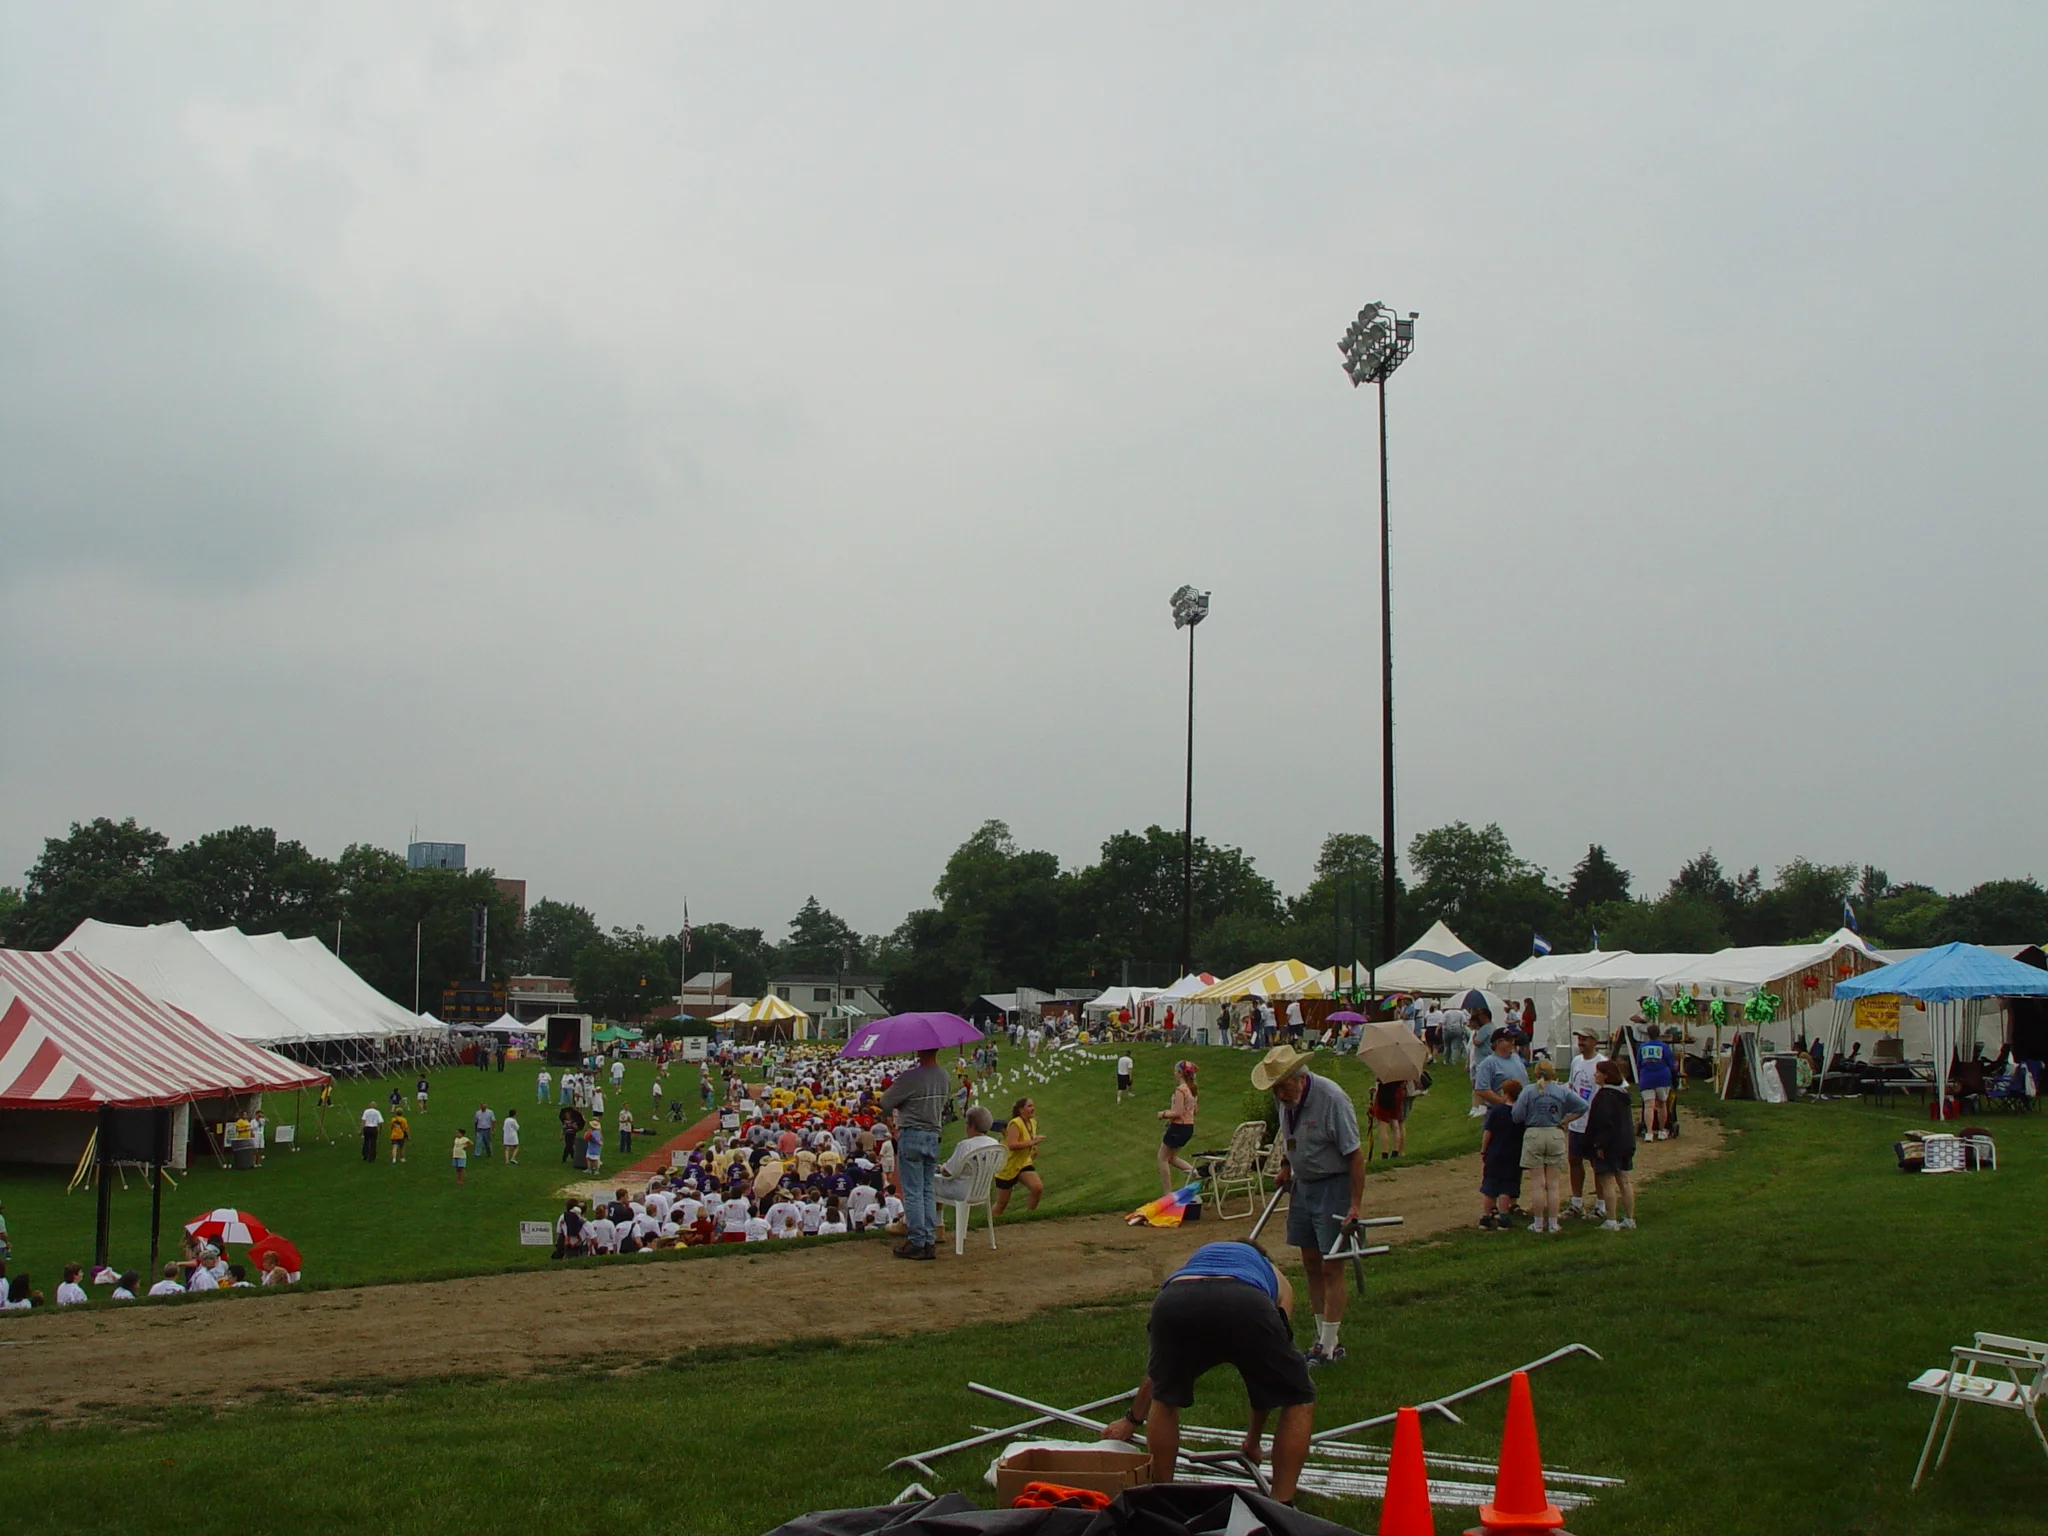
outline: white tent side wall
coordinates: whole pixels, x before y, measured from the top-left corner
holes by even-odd
[[[252,949],[281,975],[324,1006],[333,1015],[351,1026],[355,1037],[366,1039],[385,1039],[395,1032],[388,1020],[338,984],[279,932],[247,936]]]
[[[136,927],[86,920],[56,948],[76,952],[156,998],[180,1008],[212,1028],[235,1039],[265,1047],[302,1042],[310,1038],[305,1025],[278,1008],[225,965],[182,922]]]

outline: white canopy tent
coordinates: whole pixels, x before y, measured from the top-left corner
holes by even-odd
[[[1587,952],[1533,956],[1497,977],[1491,987],[1505,999],[1518,1002],[1524,998],[1534,999],[1537,1009],[1536,1036],[1531,1046],[1544,1048],[1569,1047],[1571,977],[1595,964],[1619,957],[1623,952]]]
[[[239,929],[231,927],[197,932],[193,937],[231,972],[302,1028],[306,1040],[347,1040],[367,1037],[365,1024],[331,1008],[291,977],[284,975]]]
[[[335,977],[333,971],[283,935],[277,932],[246,936],[251,949],[270,966],[316,1000],[334,1016],[352,1027],[352,1038],[381,1039],[417,1026],[396,1026],[381,1009],[363,1000],[359,993]],[[314,940],[320,954],[333,957]]]
[[[1445,995],[1470,989],[1492,987],[1504,969],[1480,956],[1453,933],[1444,922],[1438,921],[1419,939],[1400,954],[1378,968],[1376,982],[1382,993],[1393,992]]]
[[[1729,1003],[1731,1012],[1756,991],[1778,995],[1782,1005],[1777,1019],[1758,1032],[1766,1049],[1783,1049],[1794,1037],[1831,1026],[1832,1016],[1808,1029],[1807,1010],[1832,1002],[1836,983],[1879,967],[1884,963],[1860,936],[1843,928],[1817,944],[1782,946],[1750,946],[1725,949],[1666,973],[1656,981],[1656,993],[1665,1000],[1683,993],[1704,1003],[1717,998]]]
[[[1136,1012],[1143,1003],[1155,995],[1154,989],[1143,987],[1117,986],[1109,988],[1084,1004],[1084,1012],[1096,1014],[1107,1014],[1127,1007]]]
[[[127,981],[151,997],[180,1008],[213,1029],[247,1043],[268,1047],[303,1043],[313,1037],[300,1022],[273,1005],[215,957],[184,924],[175,922],[145,927],[119,925],[87,919],[55,948],[60,952],[76,952]]]
[[[332,983],[346,994],[356,998],[394,1031],[401,1034],[418,1034],[424,1018],[431,1032],[445,1032],[446,1026],[429,1015],[415,1015],[409,1009],[385,996],[316,938],[307,937],[289,941],[315,968],[330,977]]]

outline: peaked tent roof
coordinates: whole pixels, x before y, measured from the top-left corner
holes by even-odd
[[[806,1017],[805,1012],[771,993],[748,1005],[739,1005],[715,1016],[715,1021],[760,1023],[794,1019]]]
[[[300,1039],[352,1039],[385,1032],[366,1029],[362,1022],[340,1016],[292,979],[284,975],[237,928],[227,927],[195,933],[194,937],[229,970],[297,1026]]]
[[[1503,969],[1474,952],[1439,920],[1409,948],[1379,967],[1376,981],[1381,991],[1442,993],[1491,986]]]
[[[267,1051],[251,1047],[144,993],[140,988],[78,953],[0,951],[0,1109],[91,1109],[103,1105],[138,1107],[174,1104],[192,1099],[316,1086],[329,1078]]]
[[[1695,952],[1619,952],[1598,953],[1585,957],[1586,963],[1581,968],[1557,978],[1564,984],[1574,987],[1603,987],[1611,990],[1630,989],[1649,990],[1663,977],[1701,962],[1708,956]]]
[[[1669,992],[1697,987],[1701,996],[1733,996],[1783,983],[1810,972],[1820,971],[1824,980],[1836,979],[1827,972],[1833,965],[1848,964],[1860,972],[1882,964],[1864,940],[1842,929],[1824,941],[1805,945],[1732,947],[1706,956],[1690,965],[1657,978],[1660,989]],[[1825,987],[1814,989],[1818,995],[1826,995]]]
[[[404,1034],[419,1033],[421,1019],[403,1005],[392,1000],[380,992],[342,959],[331,951],[317,938],[307,937],[289,941],[293,948],[299,951],[315,969],[325,973],[345,994],[356,997],[378,1017],[386,1021],[394,1032]],[[432,1023],[436,1029],[444,1027],[436,1020]]]
[[[332,972],[279,932],[245,936],[253,951],[276,971],[294,983],[336,1017],[356,1027],[357,1034],[365,1038],[383,1038],[396,1031],[380,1010],[364,1003],[354,990],[336,979]]]
[[[1267,998],[1300,985],[1314,975],[1313,969],[1298,959],[1288,959],[1251,966],[1189,995],[1187,1000],[1193,1002],[1229,1002],[1248,996]]]
[[[146,994],[197,1017],[206,1025],[236,1039],[266,1047],[308,1039],[306,1029],[253,989],[218,959],[184,924],[177,922],[141,927],[112,924],[88,919],[57,946],[57,952],[75,952],[132,983]]]
[[[1963,943],[1949,943],[1872,972],[1840,982],[1835,990],[1838,999],[1874,995],[1898,995],[1933,1001],[2002,996],[2048,996],[2048,972],[1979,946]]]
[[[1218,979],[1209,973],[1190,973],[1176,980],[1172,985],[1153,995],[1148,1001],[1176,1002],[1189,997],[1209,986],[1214,985]]]
[[[1493,986],[1508,989],[1524,984],[1568,984],[1569,980],[1593,965],[1627,957],[1628,951],[1592,951],[1573,954],[1534,955],[1494,978]]]

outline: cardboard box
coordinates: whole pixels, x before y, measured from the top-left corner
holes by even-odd
[[[1150,1482],[1150,1454],[1117,1442],[1105,1442],[1103,1449],[1025,1449],[1001,1457],[996,1464],[996,1491],[998,1506],[1008,1508],[1027,1483],[1041,1481],[1100,1491],[1113,1498],[1123,1490]]]

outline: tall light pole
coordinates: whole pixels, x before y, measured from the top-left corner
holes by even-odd
[[[1382,722],[1382,944],[1374,948],[1392,945],[1396,930],[1396,865],[1394,811],[1394,772],[1388,459],[1386,381],[1413,351],[1416,311],[1402,317],[1381,303],[1370,303],[1361,310],[1339,343],[1344,369],[1354,387],[1370,382],[1377,386],[1379,415]]]
[[[1183,927],[1179,975],[1185,976],[1192,972],[1192,777],[1193,773],[1195,628],[1208,615],[1210,594],[1197,590],[1190,585],[1184,585],[1173,593],[1170,603],[1176,629],[1186,628],[1188,635],[1188,692],[1183,871]]]

